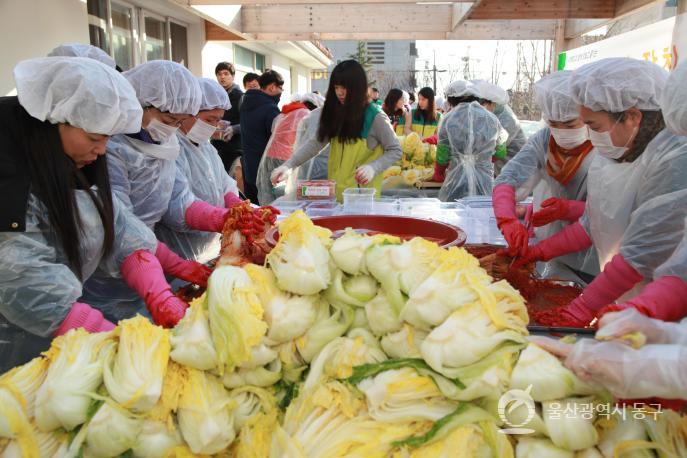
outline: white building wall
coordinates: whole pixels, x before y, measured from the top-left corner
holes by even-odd
[[[0,96],[15,94],[15,87],[12,70],[19,61],[31,58],[46,56],[52,49],[61,44],[78,42],[83,43],[89,43],[87,12],[85,0],[1,0],[0,5],[0,39],[3,49],[0,55]]]

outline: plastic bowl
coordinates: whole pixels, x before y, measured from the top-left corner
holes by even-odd
[[[328,217],[312,218],[313,223],[319,226],[327,228],[337,235],[347,228],[351,228],[360,232],[371,233],[383,233],[398,236],[404,239],[409,239],[415,237],[422,237],[438,244],[443,248],[448,248],[454,246],[461,246],[465,244],[468,235],[458,227],[436,221],[408,217],[384,215],[342,215]],[[277,227],[273,227],[266,235],[266,240],[270,245],[275,246],[279,236]]]

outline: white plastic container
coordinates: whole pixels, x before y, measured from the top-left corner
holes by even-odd
[[[374,200],[376,189],[372,188],[346,188],[343,193],[343,211],[347,214],[372,214],[374,206]]]

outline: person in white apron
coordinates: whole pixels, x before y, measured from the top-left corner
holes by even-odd
[[[140,131],[133,134],[121,134],[112,136],[107,144],[108,168],[112,192],[124,205],[152,231],[155,225],[167,211],[176,177],[176,159],[181,151],[176,132],[182,121],[197,114],[201,103],[202,94],[196,77],[181,65],[171,61],[154,60],[138,66],[122,74],[133,87],[143,112]],[[144,313],[137,294],[126,282],[103,271],[97,271],[84,285],[85,299],[100,308],[108,319],[115,321],[138,312]],[[181,277],[201,279],[210,272],[200,264],[183,260],[174,254],[163,244],[159,244],[155,252],[166,272],[170,273],[170,266],[180,266],[180,270],[187,270],[186,275],[177,273]],[[184,308],[180,305],[177,311],[171,311],[174,316],[183,316]],[[192,203],[189,195],[187,205]]]
[[[164,311],[167,307],[186,306],[170,292],[159,263],[153,255],[156,243],[155,237],[110,191],[105,153],[108,135],[138,131],[143,113],[134,91],[124,78],[114,70],[92,59],[77,57],[50,57],[19,62],[14,71],[18,97],[0,97],[0,162],[5,173],[0,175],[0,187],[3,197],[0,205],[0,299],[0,373],[29,360],[48,348],[52,338],[75,328],[82,328],[90,332],[110,331],[114,326],[97,307],[83,298],[83,285],[97,269],[123,278],[143,297],[156,323],[165,325]],[[142,262],[146,264],[146,275],[138,275]]]
[[[560,317],[572,326],[589,325],[601,308],[617,300],[624,301],[635,296],[673,252],[683,236],[683,221],[686,208],[685,199],[676,199],[681,191],[687,188],[687,138],[678,136],[666,129],[660,109],[659,101],[668,76],[667,72],[655,64],[628,58],[610,58],[588,64],[573,72],[571,83],[572,98],[580,105],[580,114],[590,129],[590,139],[597,152],[588,174],[588,196],[585,213],[580,222],[570,225],[552,237],[528,249],[527,255],[517,261],[518,265],[537,260],[545,260],[595,246],[602,271],[577,299],[562,309]]]
[[[196,118],[190,118],[182,123],[177,135],[182,150],[176,160],[176,176],[168,210],[154,229],[158,239],[168,245],[172,251],[187,259],[206,262],[216,257],[220,249],[220,235],[215,232],[200,231],[189,229],[182,216],[188,201],[200,200],[214,206],[228,208],[240,201],[236,181],[227,174],[217,151],[210,140],[224,114],[231,106],[227,92],[214,79],[198,78],[203,95],[199,113]]]
[[[644,287],[638,295],[623,303],[608,305],[599,314],[633,308],[650,317],[670,321],[677,321],[687,317],[687,217],[683,225],[683,236],[682,240],[674,252],[666,262],[656,269],[653,277],[654,281]],[[668,131],[687,138],[687,63],[682,63],[671,73],[662,96],[661,108]],[[678,192],[671,201],[687,201],[687,191]]]
[[[531,138],[514,158],[509,161],[496,179],[493,194],[494,211],[498,225],[507,242],[510,257],[526,253],[529,238],[528,231],[515,215],[515,203],[524,199],[534,191],[533,202],[535,213],[532,220],[537,238],[543,241],[579,219],[584,212],[587,195],[587,173],[595,153],[589,140],[588,129],[580,117],[577,104],[572,99],[569,88],[572,71],[562,71],[545,76],[534,85],[535,100],[542,111],[542,115],[549,126],[540,130]],[[578,273],[582,272],[592,277],[600,272],[595,250],[590,249],[557,258],[553,263],[560,263]]]

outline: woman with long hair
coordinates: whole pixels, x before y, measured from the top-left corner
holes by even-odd
[[[73,328],[82,327],[91,332],[106,331],[114,327],[100,311],[80,301],[83,284],[97,269],[130,279],[130,283],[145,300],[154,319],[160,324],[165,324],[165,308],[180,301],[174,297],[154,256],[155,238],[111,193],[105,148],[110,135],[137,131],[140,127],[142,110],[131,87],[119,73],[92,59],[75,57],[50,57],[19,62],[14,71],[18,96],[0,98],[0,117],[3,121],[0,130],[0,188],[4,190],[0,215],[0,328],[0,372],[25,362],[47,348],[53,336],[62,334]],[[142,268],[140,257],[151,257],[146,275],[138,275]]]
[[[398,135],[404,135],[403,125],[405,124],[405,120],[410,118],[410,114],[405,107],[405,103],[404,94],[402,90],[393,87],[388,93],[382,105],[382,109],[387,116],[388,116],[392,126]],[[400,133],[398,128],[399,124],[401,126]]]
[[[579,222],[566,226],[563,230],[527,249],[526,255],[518,259],[515,265],[535,261],[546,261],[593,247],[597,251],[601,273],[586,287],[581,296],[559,310],[557,321],[576,327],[588,325],[604,307],[617,301],[623,302],[636,296],[653,277],[656,271],[674,252],[684,235],[684,216],[687,212],[687,179],[687,139],[666,129],[660,102],[668,76],[664,69],[652,63],[628,58],[608,58],[585,65],[574,71],[569,82],[573,99],[579,107],[581,118],[588,127],[590,140],[596,151],[596,157],[589,167],[585,213]]]
[[[272,172],[271,180],[274,185],[285,178],[289,170],[302,164],[316,155],[329,143],[328,178],[336,181],[336,199],[341,200],[343,191],[347,188],[362,186],[376,188],[378,197],[381,193],[382,172],[401,158],[402,153],[399,141],[390,125],[387,115],[375,104],[370,103],[367,93],[367,78],[363,68],[356,60],[347,60],[338,64],[332,72],[324,106],[312,112],[312,116],[319,116],[317,135],[310,139],[298,148],[290,159]]]
[[[422,139],[432,136],[436,132],[441,116],[437,110],[435,104],[435,95],[433,89],[426,86],[419,91],[417,108],[412,109],[409,117],[411,121],[411,125],[407,128],[406,118],[401,118],[396,128],[397,134],[401,129],[405,135],[411,132],[415,132],[419,134]]]

